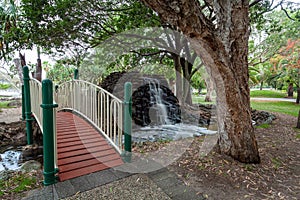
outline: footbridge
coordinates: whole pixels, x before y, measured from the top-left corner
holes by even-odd
[[[126,83],[125,86],[124,102],[104,89],[85,81],[74,79],[54,87],[51,80],[47,79],[41,82],[30,77],[28,67],[23,67],[24,77],[24,84],[22,89],[23,117],[26,121],[26,131],[28,144],[33,144],[32,127],[32,121],[35,120],[38,124],[43,134],[44,174],[44,185],[50,185],[58,181],[62,181],[94,172],[121,165],[126,161],[130,160],[131,144],[131,83]]]

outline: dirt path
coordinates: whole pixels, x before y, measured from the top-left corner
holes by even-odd
[[[204,139],[199,138],[195,140],[186,153],[175,163],[171,167],[187,184],[192,186],[197,191],[209,199],[295,199],[300,199],[300,141],[299,137],[300,131],[294,128],[296,124],[296,118],[281,114],[276,114],[277,118],[268,128],[256,128],[255,132],[257,137],[261,159],[261,163],[257,165],[240,163],[229,158],[212,152],[207,157],[200,157],[199,152],[199,147]]]

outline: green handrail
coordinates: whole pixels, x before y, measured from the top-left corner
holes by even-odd
[[[53,184],[57,182],[57,179],[55,175],[58,172],[56,168],[55,170],[54,141],[54,130],[55,132],[53,125],[54,120],[53,119],[53,108],[57,107],[57,104],[53,104],[53,85],[51,80],[47,79],[46,79],[42,81],[42,102],[41,106],[43,109],[43,150],[44,158],[43,156],[44,162],[44,185],[49,185]]]
[[[24,85],[24,94],[25,112],[26,126],[27,144],[30,145],[33,143],[33,139],[32,123],[33,119],[32,117],[31,106],[30,91],[30,87],[29,83],[30,79],[29,74],[29,68],[26,66],[23,67],[23,71],[24,77],[23,75]]]
[[[131,139],[132,127],[132,116],[131,118],[132,110],[132,97],[131,99],[132,91],[132,85],[130,82],[126,82],[124,88],[125,86],[124,95],[124,138],[124,150],[125,150],[122,154],[123,160],[126,162],[131,162],[131,156],[132,152],[131,143],[132,137]]]
[[[24,121],[26,119],[25,114],[25,104],[24,89],[24,83],[21,88],[22,88],[22,120]]]
[[[79,70],[78,69],[74,69],[74,79],[78,80],[79,78]]]

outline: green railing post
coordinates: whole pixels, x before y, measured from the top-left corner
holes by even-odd
[[[74,69],[74,79],[77,79],[75,80],[79,79],[79,70],[78,69]]]
[[[33,121],[31,109],[30,89],[29,81],[30,79],[29,74],[29,70],[27,66],[24,66],[23,69],[24,90],[24,94],[25,112],[26,125],[27,143],[29,145],[31,145],[33,141],[32,132],[33,134],[32,127],[32,121]]]
[[[132,124],[132,116],[131,118],[132,110],[132,101],[131,97],[132,93],[132,85],[130,82],[126,82],[124,88],[125,86],[124,95],[124,137],[124,150],[125,150],[122,155],[124,161],[127,162],[131,162],[131,150],[132,152],[131,146],[131,142]]]
[[[24,83],[21,88],[22,90],[22,120],[24,121],[26,119],[25,114],[25,103],[24,88]]]
[[[58,104],[53,104],[53,85],[51,80],[47,79],[46,79],[42,81],[42,102],[41,106],[43,109],[43,151],[44,157],[43,155],[44,165],[44,185],[50,185],[56,183],[57,180],[55,174],[58,172],[56,171],[54,161],[55,163],[54,148],[54,132],[53,121],[54,123],[53,116],[53,108],[58,106],[56,105]]]

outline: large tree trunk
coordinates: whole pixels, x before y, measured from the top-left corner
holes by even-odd
[[[175,93],[177,98],[180,102],[181,105],[182,101],[182,76],[181,72],[180,57],[181,56],[177,55],[174,53],[173,55],[172,53],[172,57],[174,62],[175,71],[176,75],[175,86]]]
[[[190,81],[191,81],[191,75],[193,64],[194,63],[190,63],[186,58],[180,58],[180,61],[183,74],[183,93],[182,102],[186,103],[184,104],[192,105],[192,97]]]
[[[19,58],[15,58],[13,61],[15,65],[15,67],[17,71],[19,77],[20,83],[22,86],[23,84],[23,69],[21,65],[21,60]]]
[[[297,91],[296,104],[299,104],[300,100],[300,86],[299,88],[298,86]]]
[[[35,79],[39,80],[41,83],[42,77],[42,65],[40,55],[40,49],[38,46],[37,50],[37,54],[38,56],[37,61],[36,70],[34,74],[35,75]]]
[[[263,88],[263,80],[260,84],[260,90],[264,89]]]
[[[206,77],[205,80],[207,92],[205,98],[205,102],[212,102],[212,96],[214,87],[213,86],[213,82],[211,78],[210,77]]]
[[[210,75],[213,80],[217,94],[217,105],[219,136],[218,144],[220,148],[220,152],[229,155],[242,162],[249,163],[260,163],[260,158],[252,124],[250,108],[250,91],[248,85],[249,76],[248,71],[248,62],[247,58],[248,54],[249,24],[249,2],[242,0],[207,1],[214,10],[216,20],[214,23],[203,14],[198,0],[175,0],[171,1],[159,0],[142,0],[158,13],[166,21],[178,27],[189,38],[194,49],[207,67]]]

